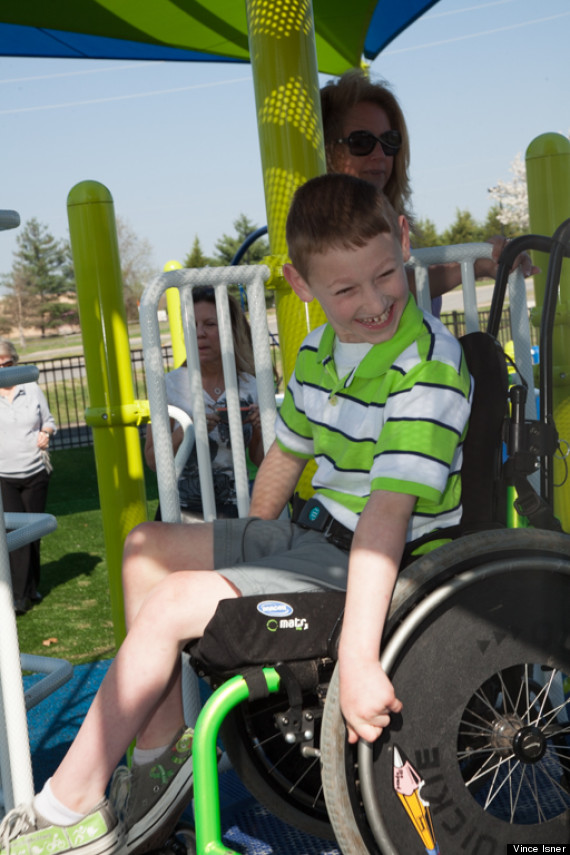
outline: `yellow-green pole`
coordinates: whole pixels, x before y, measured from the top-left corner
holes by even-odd
[[[186,353],[181,310],[180,293],[178,288],[167,288],[166,293],[167,311],[171,337],[171,343],[173,351],[173,367],[176,368],[180,367],[186,359]],[[164,272],[178,269],[182,269],[182,264],[175,260],[170,260],[163,267]]]
[[[68,196],[68,216],[88,385],[89,399],[86,421],[92,428],[109,579],[111,606],[116,644],[120,644],[125,634],[125,626],[121,577],[122,552],[125,537],[132,528],[147,518],[147,513],[142,456],[138,427],[148,414],[146,403],[135,400],[113,201],[111,194],[101,183],[85,180],[73,187]]]
[[[246,0],[250,57],[253,76],[270,248],[272,256],[279,262],[286,259],[285,223],[292,196],[296,188],[307,180],[326,171],[321,114],[312,2],[284,3],[278,4],[271,0]],[[276,292],[277,321],[285,382],[292,372],[299,346],[309,329],[324,321],[324,316],[316,301],[310,304],[308,312],[283,278],[277,262],[273,282]]]
[[[532,141],[526,151],[526,166],[530,227],[531,233],[551,236],[562,222],[570,217],[570,141],[565,136],[555,133],[546,133]],[[570,441],[570,260],[564,259],[562,268],[553,339],[553,375],[552,379],[554,418],[559,435],[563,440]],[[554,488],[554,510],[565,531],[570,532],[570,481],[566,476],[566,462],[555,457],[553,466],[554,485],[564,485]],[[548,256],[541,253],[534,253],[534,261],[541,269],[542,273],[535,277],[535,297],[536,307],[533,313],[533,323],[539,325],[544,302]]]
[[[276,313],[284,380],[286,384],[292,372],[300,345],[307,333],[326,319],[317,301],[307,304],[300,301],[282,276],[281,267],[287,256],[285,230],[286,218],[295,189],[309,179],[326,172],[312,3],[308,0],[278,4],[270,0],[246,0],[250,58],[253,76],[271,258],[266,260],[274,270],[271,284],[275,289]],[[314,471],[314,465],[308,465],[297,488],[304,498],[311,494],[310,480]]]

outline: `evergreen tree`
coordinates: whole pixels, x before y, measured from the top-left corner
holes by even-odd
[[[230,265],[235,255],[246,239],[257,230],[258,226],[252,223],[246,215],[242,213],[233,223],[236,233],[235,238],[225,234],[215,243],[216,256],[215,261],[222,265]],[[262,261],[269,254],[269,246],[266,239],[258,239],[251,244],[240,261],[241,264],[254,264]]]
[[[480,242],[483,240],[483,229],[475,220],[469,211],[457,209],[455,221],[451,225],[442,235],[444,245]]]
[[[3,311],[13,324],[18,327],[21,345],[25,344],[24,329],[31,326],[39,327],[43,338],[48,329],[58,328],[62,323],[77,323],[77,306],[71,295],[76,290],[67,242],[57,241],[49,232],[45,225],[33,218],[26,222],[17,238],[18,249],[14,254],[14,261],[11,273],[4,277],[3,284],[11,294],[3,300]]]
[[[196,235],[190,252],[184,260],[183,267],[188,268],[201,268],[206,266],[210,266],[213,264],[213,260],[206,256],[203,251],[198,236]]]
[[[412,247],[417,248],[437,246],[443,245],[442,237],[438,233],[435,225],[429,218],[416,220],[411,238]]]

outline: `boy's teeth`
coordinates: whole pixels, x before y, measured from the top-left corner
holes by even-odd
[[[361,322],[369,324],[374,323],[378,323],[385,319],[389,315],[389,310],[386,310],[383,314],[379,316],[375,316],[367,318],[363,318]]]

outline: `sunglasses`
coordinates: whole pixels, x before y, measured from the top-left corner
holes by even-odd
[[[377,143],[379,143],[385,156],[395,156],[398,152],[402,143],[402,138],[400,132],[396,130],[389,130],[377,136],[368,131],[360,130],[351,132],[348,137],[338,140],[336,142],[348,145],[351,156],[365,156],[371,154]]]
[[[0,368],[8,367],[12,367],[14,365],[14,361],[12,360],[11,360],[1,363],[0,364]]]

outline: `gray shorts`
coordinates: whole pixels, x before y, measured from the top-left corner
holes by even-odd
[[[321,533],[301,528],[287,520],[263,520],[255,518],[218,519],[214,523],[214,569],[230,582],[245,596],[331,589],[346,590],[348,567],[348,553],[331,544]]]

